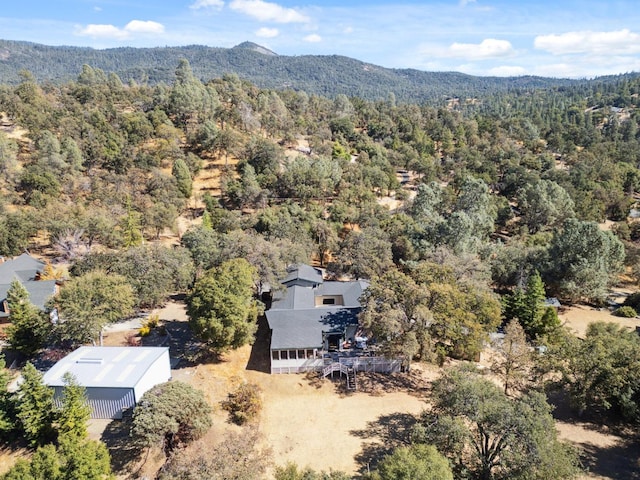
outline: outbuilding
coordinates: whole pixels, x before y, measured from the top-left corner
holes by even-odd
[[[56,363],[43,377],[43,382],[55,391],[54,396],[56,403],[60,401],[65,384],[63,376],[68,372],[73,375],[78,383],[86,388],[87,399],[92,409],[91,418],[122,418],[123,412],[135,406],[140,400],[143,394],[158,384],[168,381],[171,377],[169,352],[167,347],[98,347],[84,346],[77,349]]]

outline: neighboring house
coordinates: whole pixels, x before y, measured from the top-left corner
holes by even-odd
[[[122,418],[123,412],[134,407],[140,400],[143,394],[158,384],[171,380],[169,352],[168,347],[93,347],[85,346],[77,349],[59,361],[43,375],[43,383],[55,390],[54,398],[56,402],[60,401],[64,385],[63,377],[65,373],[70,372],[79,384],[86,388],[87,399],[92,409],[91,418]]]
[[[365,363],[372,368],[375,362],[378,371],[396,369],[396,362],[372,357],[367,348],[366,339],[359,336],[358,315],[361,309],[360,298],[369,283],[365,281],[324,281],[321,270],[306,265],[300,265],[290,268],[288,276],[281,282],[287,290],[275,293],[271,307],[265,314],[271,331],[270,350],[271,374],[320,371],[334,363],[345,363],[357,369],[364,369],[364,363],[358,365],[364,354],[368,355]]]
[[[49,297],[56,293],[56,280],[40,280],[40,275],[44,268],[44,263],[32,257],[27,252],[17,257],[0,263],[0,324],[10,322],[10,312],[6,299],[7,293],[13,280],[17,279],[28,291],[31,303],[40,309],[44,310],[45,304]]]

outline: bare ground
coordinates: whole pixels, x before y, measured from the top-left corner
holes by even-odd
[[[271,448],[273,461],[280,465],[290,461],[319,470],[337,469],[353,474],[364,473],[381,454],[407,441],[407,430],[413,422],[414,416],[424,408],[430,382],[439,375],[439,369],[431,366],[418,366],[408,375],[360,375],[358,379],[359,392],[347,394],[340,379],[332,381],[304,375],[269,375],[264,325],[262,325],[255,348],[248,346],[226,355],[217,362],[191,364],[189,353],[194,346],[176,354],[185,358],[174,372],[174,379],[187,382],[204,391],[214,410],[214,425],[205,440],[215,442],[224,431],[237,428],[229,423],[220,403],[238,382],[245,381],[258,384],[263,391],[263,411],[258,424],[266,445]],[[584,480],[624,479],[640,479],[638,460],[640,453],[637,442],[629,436],[574,418],[568,411],[557,411],[559,436],[571,442],[582,450],[584,466],[590,471],[583,476]],[[640,320],[615,317],[610,312],[583,306],[575,306],[562,310],[561,319],[578,334],[584,333],[588,323],[599,320],[615,322],[633,328]],[[157,312],[170,330],[178,335],[189,335],[184,329],[186,317],[182,303],[172,302]],[[159,459],[153,455],[141,472],[151,474],[159,465]],[[125,339],[128,332],[113,332],[104,341],[112,344]],[[182,340],[172,342],[176,348],[184,344]]]

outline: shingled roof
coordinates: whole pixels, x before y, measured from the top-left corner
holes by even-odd
[[[30,302],[38,308],[43,309],[48,298],[55,293],[56,280],[38,280],[38,276],[46,264],[32,257],[28,253],[25,253],[13,259],[7,260],[0,264],[0,318],[8,318],[9,312],[5,310],[5,300],[12,281],[19,280],[29,293]]]
[[[277,350],[286,349],[323,348],[323,333],[343,330],[349,325],[356,325],[361,308],[359,299],[369,283],[361,280],[344,282],[323,280],[321,271],[307,265],[301,265],[294,268],[282,283],[288,287],[285,291],[276,293],[271,308],[265,313],[272,333],[271,340],[271,349]],[[341,302],[333,305],[317,304],[317,297],[340,297]]]

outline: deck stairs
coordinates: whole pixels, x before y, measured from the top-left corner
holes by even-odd
[[[323,378],[333,374],[334,372],[338,372],[346,377],[346,385],[348,390],[357,390],[356,371],[353,367],[349,367],[341,363],[334,362],[324,367],[323,372]]]

